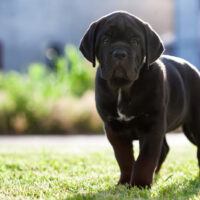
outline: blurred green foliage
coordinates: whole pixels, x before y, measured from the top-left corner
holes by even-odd
[[[0,132],[16,131],[14,125],[17,119],[21,124],[25,123],[25,129],[35,131],[41,129],[40,120],[49,114],[49,105],[54,101],[65,96],[69,96],[78,99],[88,90],[93,89],[94,82],[94,74],[95,72],[90,65],[80,54],[77,48],[72,45],[68,45],[65,49],[65,55],[57,59],[55,71],[50,70],[48,67],[41,63],[35,63],[30,65],[26,73],[20,73],[13,71],[6,73],[1,73],[0,76]],[[22,122],[24,118],[26,122]]]

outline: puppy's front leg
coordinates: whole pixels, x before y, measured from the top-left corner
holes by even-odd
[[[114,132],[110,126],[105,125],[105,129],[107,136],[108,139],[112,146],[114,150],[115,156],[120,168],[121,174],[120,179],[118,182],[118,184],[126,184],[126,183],[130,184],[131,175],[133,167],[134,161],[133,150],[132,141],[130,140],[125,139],[121,137],[119,137],[118,133]]]
[[[163,141],[163,136],[164,134],[153,132],[155,133],[143,133],[140,139],[140,152],[137,161],[135,162],[132,174],[131,181],[131,186],[136,186],[140,188],[145,188],[146,186],[150,188],[153,181],[153,178],[154,172],[157,166],[158,161],[160,156],[161,148]]]

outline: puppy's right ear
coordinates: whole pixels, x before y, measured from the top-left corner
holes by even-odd
[[[87,60],[91,62],[93,65],[94,68],[96,64],[95,59],[95,50],[96,38],[97,26],[97,22],[93,22],[95,23],[92,23],[82,39],[80,44],[79,49]]]

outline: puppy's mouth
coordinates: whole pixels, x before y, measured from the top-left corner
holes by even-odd
[[[109,81],[112,86],[117,87],[123,87],[128,85],[131,84],[132,81],[128,79],[124,78],[123,78],[114,77],[109,80]]]
[[[133,84],[138,78],[139,77],[138,74],[134,73],[136,74],[131,73],[127,71],[122,67],[117,68],[116,70],[112,71],[108,74],[109,73],[105,74],[107,73],[101,73],[102,78],[106,80],[110,85],[111,86],[115,88],[123,87],[127,87]],[[106,75],[108,76],[105,76]]]

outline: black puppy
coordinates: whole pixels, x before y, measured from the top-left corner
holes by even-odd
[[[95,65],[95,58],[96,56],[100,64],[97,71],[95,84],[96,106],[99,113],[104,123],[105,131],[109,140],[113,147],[121,172],[121,176],[118,183],[123,184],[128,183],[132,186],[145,187],[150,187],[152,183],[154,172],[158,172],[169,150],[164,134],[182,125],[185,134],[190,141],[198,147],[197,157],[200,165],[200,76],[198,71],[189,63],[182,59],[170,56],[161,56],[164,49],[161,40],[154,30],[145,22],[138,18],[128,13],[119,11],[103,17],[91,25],[81,41],[80,50],[87,59]],[[134,161],[132,140],[139,139],[140,148],[140,152],[136,161]]]

